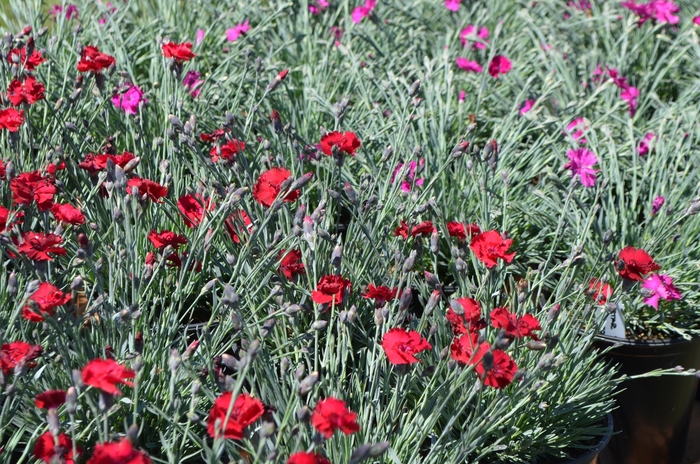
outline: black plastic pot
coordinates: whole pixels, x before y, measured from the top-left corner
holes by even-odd
[[[617,409],[612,412],[616,431],[607,447],[599,456],[599,464],[682,464],[686,445],[693,404],[696,395],[697,381],[696,376],[661,376],[661,377],[630,380],[623,382],[617,398]],[[621,374],[633,375],[642,374],[655,369],[665,369],[680,366],[687,369],[700,367],[700,337],[689,341],[684,339],[639,341],[623,340],[601,336],[595,342],[596,347],[605,348],[618,344],[604,355],[604,359],[619,365]]]
[[[614,420],[611,414],[608,414],[606,418],[606,424],[608,431],[605,436],[604,435],[597,446],[589,451],[585,454],[575,459],[562,462],[561,464],[593,464],[601,452],[608,444],[611,438],[613,431]]]

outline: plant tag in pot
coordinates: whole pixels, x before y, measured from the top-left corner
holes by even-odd
[[[623,306],[621,303],[617,303],[615,311],[607,312],[604,306],[599,308],[598,311],[599,317],[601,313],[605,315],[605,318],[603,326],[600,331],[600,335],[622,339],[626,339],[626,333],[624,317],[622,313]]]

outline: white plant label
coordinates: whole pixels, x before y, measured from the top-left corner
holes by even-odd
[[[623,305],[618,303],[616,311],[608,314],[602,307],[598,309],[598,314],[603,313],[606,315],[604,323],[599,334],[611,337],[625,339],[626,338],[626,333],[624,317],[622,313]]]

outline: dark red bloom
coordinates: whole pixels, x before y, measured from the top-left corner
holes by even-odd
[[[591,279],[589,283],[589,290],[588,292],[592,297],[595,302],[603,306],[607,301],[613,294],[613,289],[610,284],[604,283],[597,279]]]
[[[312,292],[312,300],[318,304],[331,304],[340,305],[343,301],[345,292],[347,288],[348,293],[351,291],[352,283],[348,280],[339,275],[326,275],[321,278],[317,285],[317,289]]]
[[[451,307],[446,313],[446,319],[450,322],[454,335],[458,336],[469,332],[474,333],[482,329],[485,325],[481,318],[482,315],[480,303],[472,298],[464,297],[453,300],[463,308],[463,314],[457,314]]]
[[[487,372],[481,362],[475,366],[475,371],[483,381],[484,385],[499,389],[502,389],[509,385],[513,380],[518,368],[516,364],[506,352],[497,349],[492,351],[493,357],[493,366]]]
[[[76,225],[81,225],[85,223],[85,218],[83,214],[80,210],[69,204],[62,204],[54,203],[50,209],[51,213],[57,220],[67,224]]]
[[[414,236],[430,236],[435,229],[434,224],[430,221],[425,221],[415,226],[411,227],[403,220],[401,220],[400,225],[394,231],[394,236],[400,236],[407,240],[409,235]]]
[[[185,225],[190,228],[193,228],[199,225],[207,212],[212,211],[216,206],[212,199],[203,196],[199,194],[188,194],[178,198],[178,207],[184,218]]]
[[[619,252],[619,259],[617,263],[618,272],[622,278],[635,281],[641,281],[645,278],[642,276],[658,270],[661,268],[645,250],[627,246]]]
[[[146,196],[153,201],[160,203],[162,203],[161,199],[167,195],[168,191],[166,187],[159,184],[158,183],[148,179],[143,179],[135,176],[127,181],[127,192],[131,194],[133,188],[137,188],[140,196]]]
[[[361,295],[367,299],[374,299],[376,307],[383,307],[387,301],[395,300],[398,290],[397,288],[392,289],[388,287],[380,285],[381,286],[376,286],[370,283],[367,288],[365,292]]]
[[[28,320],[34,322],[40,322],[44,320],[44,316],[54,316],[55,308],[67,304],[71,299],[71,294],[62,292],[59,288],[48,282],[42,282],[37,290],[29,298],[30,302],[22,308],[22,313],[23,317]]]
[[[186,42],[178,44],[178,43],[169,42],[162,44],[162,51],[163,55],[167,58],[172,58],[179,62],[188,61],[197,55],[191,52],[192,47],[192,43]]]
[[[510,60],[504,56],[496,54],[489,65],[489,73],[492,77],[497,78],[501,74],[506,74],[512,69],[512,65]]]
[[[0,206],[0,232],[3,232],[12,228],[16,224],[22,224],[24,216],[24,212],[20,211],[14,213],[13,220],[14,221],[10,221],[10,211],[2,206]]]
[[[90,153],[86,155],[83,161],[78,164],[80,168],[88,171],[92,175],[96,175],[99,171],[103,171],[106,167],[108,160],[111,159],[115,165],[125,168],[128,163],[135,158],[134,154],[129,152],[123,152],[122,154],[118,155],[105,154],[97,155]]]
[[[200,133],[200,139],[205,142],[213,142],[225,136],[226,131],[223,129],[216,129],[214,132],[210,133]]]
[[[306,273],[304,264],[301,262],[302,254],[300,250],[281,250],[278,257],[281,258],[280,264],[278,269],[278,273],[283,274],[287,279],[292,280],[294,276]]]
[[[78,457],[73,455],[73,441],[64,433],[58,434],[58,446],[56,446],[53,435],[48,431],[39,437],[34,447],[33,452],[34,457],[47,463],[56,462],[60,462],[66,464],[74,464],[74,459]],[[83,450],[76,446],[79,455]]]
[[[54,409],[60,406],[65,403],[66,399],[66,392],[63,390],[48,390],[36,395],[34,402],[37,408],[48,409]]]
[[[238,224],[242,223],[245,227],[246,231],[252,226],[252,222],[249,217],[247,213],[243,210],[239,210],[230,215],[225,221],[224,225],[227,231],[233,242],[237,244],[240,243],[239,231]]]
[[[82,381],[86,384],[112,395],[121,395],[121,391],[117,388],[117,384],[122,383],[125,385],[133,387],[133,383],[126,379],[131,379],[135,378],[135,372],[121,365],[112,359],[102,359],[98,358],[90,361],[82,368]]]
[[[0,350],[0,368],[5,375],[9,375],[19,363],[23,361],[26,362],[28,367],[33,367],[37,364],[30,362],[40,356],[43,351],[42,347],[38,345],[31,345],[28,343],[21,341],[16,341],[8,344],[3,344]]]
[[[513,260],[515,253],[507,253],[513,241],[512,239],[504,239],[499,232],[494,230],[481,233],[473,237],[471,241],[470,247],[476,255],[478,259],[484,263],[489,268],[494,267],[497,263],[496,259],[502,259],[509,263]]]
[[[383,335],[381,344],[390,362],[395,365],[410,364],[420,361],[414,355],[425,350],[433,349],[429,342],[421,337],[420,333],[413,331],[408,331],[402,328],[393,328]]]
[[[450,354],[451,358],[463,365],[468,365],[475,364],[483,356],[483,352],[487,351],[490,347],[488,343],[484,343],[478,344],[479,334],[475,332],[466,332],[462,335],[454,338],[452,343],[450,346]]]
[[[180,245],[184,245],[188,243],[187,238],[183,235],[177,234],[171,231],[167,231],[156,232],[155,230],[151,230],[148,236],[148,240],[153,244],[156,249],[162,249],[168,246],[172,246],[175,250],[179,249]]]
[[[147,454],[142,451],[135,449],[129,440],[125,438],[117,443],[100,443],[95,445],[92,457],[88,460],[86,464],[151,464],[151,460]]]
[[[18,106],[25,102],[30,105],[45,98],[45,88],[43,84],[39,82],[32,76],[28,76],[22,82],[16,79],[11,82],[8,88],[8,98],[14,106]]]
[[[260,175],[253,189],[253,196],[256,201],[262,205],[269,208],[273,203],[280,193],[282,184],[291,176],[291,172],[283,168],[273,168]],[[287,193],[284,197],[284,202],[291,202],[299,198],[300,194],[299,190],[295,190]]]
[[[85,46],[81,53],[81,58],[77,65],[78,72],[87,72],[91,71],[97,74],[108,68],[112,65],[116,65],[116,60],[111,56],[104,53],[100,52],[98,48],[94,46]]]
[[[355,150],[361,146],[361,142],[353,132],[345,132],[343,133],[335,131],[323,136],[320,141],[320,148],[325,155],[331,156],[333,147],[336,146],[339,153],[343,153],[354,156]]]
[[[245,142],[236,140],[228,140],[227,143],[221,146],[213,146],[210,151],[210,156],[213,162],[217,162],[220,158],[221,159],[231,162],[235,161],[235,155],[242,152],[245,148]]]
[[[455,237],[461,240],[466,240],[468,236],[470,239],[474,236],[482,232],[478,225],[472,223],[466,225],[462,223],[458,222],[448,222],[447,225],[448,233],[451,237]]]
[[[27,70],[32,71],[38,66],[46,60],[46,59],[42,57],[42,53],[35,49],[28,58],[26,52],[26,47],[22,47],[21,49],[11,49],[7,61],[13,65],[19,65],[23,67]]]
[[[332,464],[329,460],[320,454],[307,452],[297,452],[289,457],[287,464]]]
[[[25,119],[24,111],[19,111],[13,108],[8,108],[0,110],[0,129],[6,129],[11,132],[17,132],[20,126],[24,123]]]
[[[244,429],[252,424],[264,414],[264,404],[259,400],[244,393],[237,395],[230,414],[227,420],[227,415],[232,399],[232,392],[225,392],[216,399],[210,411],[207,421],[207,426],[208,432],[211,437],[222,437],[237,440],[243,439],[243,435]]]
[[[315,429],[328,439],[332,436],[335,430],[340,430],[347,435],[354,433],[360,430],[360,426],[356,421],[357,414],[349,410],[344,401],[331,397],[318,402],[311,417],[311,422]]]
[[[507,336],[517,338],[528,337],[537,338],[533,331],[542,330],[539,321],[534,317],[529,314],[525,314],[521,316],[511,313],[504,306],[491,311],[490,316],[491,324],[495,327],[505,330]]]
[[[25,255],[30,259],[37,261],[52,261],[53,257],[49,256],[49,253],[56,255],[66,255],[66,249],[59,246],[63,241],[61,237],[51,233],[47,234],[39,232],[30,232],[22,234],[22,242],[18,247],[18,252]]]
[[[12,191],[12,199],[16,204],[25,205],[29,205],[35,200],[40,211],[45,211],[50,209],[53,204],[53,199],[56,189],[50,179],[42,176],[39,171],[34,171],[20,174],[11,181],[10,188]]]

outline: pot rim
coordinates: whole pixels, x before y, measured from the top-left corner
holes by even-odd
[[[613,420],[612,413],[608,413],[606,416],[606,425],[607,431],[596,447],[590,450],[585,454],[569,461],[565,461],[561,464],[585,464],[589,463],[608,445],[613,433]]]
[[[691,343],[700,339],[700,337],[693,337],[690,339],[686,339],[682,337],[669,339],[651,340],[632,340],[634,339],[612,337],[598,334],[595,338],[599,340],[615,344],[627,346],[665,346],[678,345],[687,343]]]

